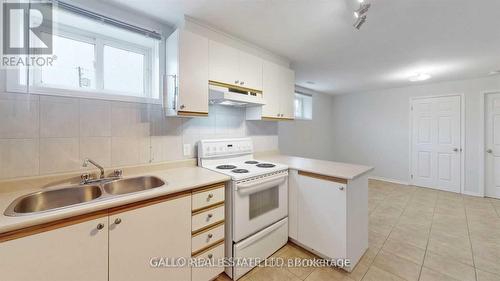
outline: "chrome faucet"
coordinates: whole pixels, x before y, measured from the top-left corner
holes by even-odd
[[[85,159],[83,163],[83,167],[88,167],[89,163],[93,165],[99,169],[100,171],[100,179],[106,178],[105,177],[105,172],[103,167],[91,159],[87,159],[89,158]]]

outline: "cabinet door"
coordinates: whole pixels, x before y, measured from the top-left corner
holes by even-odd
[[[263,60],[260,58],[244,52],[240,52],[239,57],[239,73],[240,85],[243,87],[259,90],[262,90],[263,76]]]
[[[41,281],[86,281],[90,280],[97,281],[106,281],[108,266],[108,238],[107,217],[93,220],[9,241],[0,243],[0,280],[18,281],[34,280]],[[99,230],[97,224],[102,224],[103,228]]]
[[[294,108],[295,86],[295,73],[292,69],[284,68],[282,70],[281,82],[282,80],[282,97],[281,95],[282,100],[280,110],[281,114],[283,114],[282,118],[294,119]]]
[[[268,61],[264,61],[263,66],[263,96],[266,104],[262,108],[262,117],[275,118],[280,118],[280,107],[282,86],[281,85],[280,78],[282,75],[282,67],[274,63]]]
[[[298,197],[299,179],[297,170],[289,170],[289,175],[288,204],[289,212],[288,216],[289,222],[289,237],[293,239],[298,240]]]
[[[142,280],[146,281],[175,280],[190,280],[191,272],[189,267],[154,268],[150,266],[150,259],[157,257],[180,258],[189,258],[191,253],[191,196],[180,198],[140,208],[110,216],[109,247],[109,281],[133,281]]]
[[[210,40],[209,43],[209,80],[234,85],[235,85],[238,80],[238,87],[240,82],[239,73],[239,50],[223,44]]]
[[[180,33],[179,50],[179,94],[178,111],[201,113],[208,113],[208,62],[208,39],[195,33],[184,30]]]
[[[345,185],[330,181],[315,178],[299,174],[298,205],[298,241],[303,244],[322,254],[332,258],[346,258],[346,196]]]

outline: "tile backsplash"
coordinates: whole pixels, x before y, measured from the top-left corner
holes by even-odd
[[[252,137],[256,151],[278,150],[278,123],[259,121],[245,121],[245,109],[220,106],[210,106],[209,118],[177,118],[165,117],[160,105],[145,104],[39,95],[0,93],[0,179],[4,179],[85,170],[82,166],[83,159],[90,158],[107,167],[121,166],[178,160],[196,157],[196,144],[199,139]],[[187,157],[183,155],[183,144],[189,144],[191,152]]]

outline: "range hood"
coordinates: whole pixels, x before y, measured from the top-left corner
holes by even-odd
[[[261,106],[265,104],[262,93],[261,91],[238,87],[221,83],[209,81],[209,98],[210,104],[216,104],[230,106],[240,107],[244,107]]]

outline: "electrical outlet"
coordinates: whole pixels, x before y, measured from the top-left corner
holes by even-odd
[[[183,147],[183,155],[186,156],[191,156],[192,154],[192,145],[190,144],[184,144]]]

